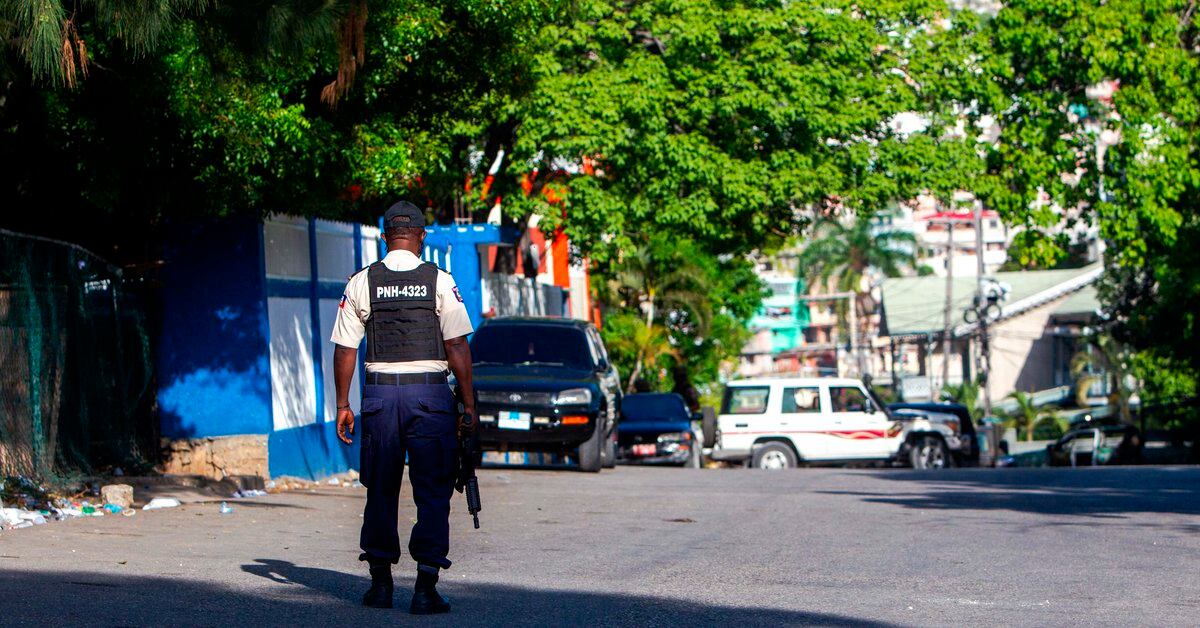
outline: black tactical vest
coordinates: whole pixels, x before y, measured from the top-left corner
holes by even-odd
[[[446,356],[436,310],[436,287],[439,268],[427,262],[410,271],[391,271],[380,260],[368,266],[368,284],[370,291],[371,314],[367,324],[367,362],[403,362],[423,360],[444,360]]]

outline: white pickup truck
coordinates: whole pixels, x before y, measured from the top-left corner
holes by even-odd
[[[936,412],[887,411],[859,380],[843,378],[757,378],[735,381],[728,384],[716,423],[715,443],[711,451],[711,459],[746,463],[755,468],[774,469],[793,468],[805,463],[902,462],[918,469],[952,467],[958,454],[972,447],[956,415]]]

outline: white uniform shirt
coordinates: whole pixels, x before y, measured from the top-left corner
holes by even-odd
[[[357,349],[365,335],[365,326],[371,314],[370,288],[367,272],[361,271],[350,278],[341,301],[333,329],[331,341],[341,346]],[[467,311],[451,275],[439,269],[436,284],[436,311],[444,341],[471,334],[473,330]],[[406,362],[365,362],[367,372],[386,373],[410,373],[443,372],[449,368],[446,360],[422,360]],[[382,261],[389,270],[399,272],[413,270],[423,263],[417,256],[406,250],[389,251]]]

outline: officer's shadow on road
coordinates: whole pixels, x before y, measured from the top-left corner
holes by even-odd
[[[468,623],[474,625],[580,625],[596,623],[600,617],[606,625],[807,625],[884,626],[888,624],[838,615],[756,607],[735,607],[706,604],[698,601],[635,595],[579,591],[537,590],[506,585],[457,583],[452,580],[438,588],[450,598],[454,611],[447,619],[454,623]],[[252,564],[243,565],[241,570],[281,584],[299,585],[325,595],[343,600],[347,612],[380,613],[359,606],[361,593],[370,585],[368,577],[333,570],[297,565],[288,561],[259,558]],[[397,578],[395,602],[400,613],[406,608],[412,580]]]

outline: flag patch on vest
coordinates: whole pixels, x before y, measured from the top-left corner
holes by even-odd
[[[421,284],[409,284],[405,285],[385,285],[376,287],[376,299],[382,299],[407,298],[422,298],[428,296],[428,286]]]
[[[346,302],[347,298],[345,294],[344,293],[341,297],[339,305],[339,309],[344,309]]]
[[[454,286],[452,289],[453,293],[456,298],[460,303],[464,301],[461,295],[457,286]]]

